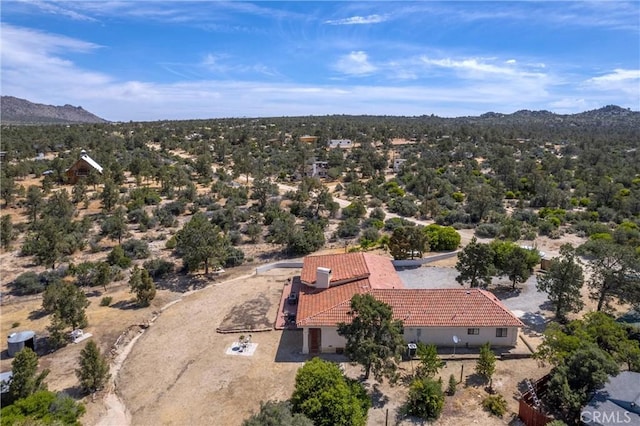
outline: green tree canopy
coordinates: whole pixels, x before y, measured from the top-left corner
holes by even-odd
[[[629,303],[636,304],[640,303],[640,257],[632,247],[618,244],[606,240],[598,239],[589,241],[579,248],[580,252],[584,253],[590,258],[589,267],[591,271],[591,278],[586,282],[591,291],[590,297],[597,302],[597,311],[610,309],[610,303],[615,300],[621,303]]]
[[[573,312],[578,312],[583,308],[584,304],[581,298],[581,290],[584,283],[583,270],[576,258],[575,251],[570,244],[564,244],[560,249],[560,257],[552,259],[549,267],[546,273],[538,275],[537,280],[537,287],[539,291],[543,291],[547,293],[550,301],[554,307],[556,318],[561,322],[565,322],[567,318],[567,314]]]
[[[367,417],[367,412],[371,403],[364,389],[360,383],[347,379],[336,364],[318,358],[314,358],[298,370],[295,381],[295,389],[292,396],[291,401],[294,412],[301,413],[312,420],[313,424],[317,426],[365,426]]]
[[[476,364],[475,372],[485,379],[491,385],[493,374],[495,373],[496,363],[496,359],[495,355],[491,349],[490,345],[491,344],[487,342],[480,347],[480,356]]]
[[[468,282],[471,288],[479,287],[486,288],[490,283],[495,269],[493,263],[494,253],[492,249],[488,244],[478,243],[474,236],[471,241],[458,255],[458,261],[455,267],[459,274],[455,279],[462,285]]]
[[[79,426],[82,424],[77,420],[85,413],[85,408],[83,404],[75,402],[70,396],[60,393],[56,393],[44,390],[40,390],[25,398],[18,400],[14,404],[6,406],[3,400],[3,406],[0,412],[1,426],[24,425],[56,425]]]
[[[346,338],[345,352],[351,360],[363,365],[366,379],[372,371],[375,378],[380,381],[383,376],[394,380],[400,358],[405,346],[402,334],[403,326],[401,321],[393,319],[393,313],[390,306],[377,300],[371,294],[355,294],[351,300],[351,311],[352,321],[348,323],[339,323],[338,328],[338,334]]]
[[[38,356],[34,351],[26,347],[17,353],[12,363],[12,377],[9,383],[9,396],[12,401],[16,401],[20,399],[25,398],[40,390],[46,390],[46,385],[44,381],[50,370],[45,370],[38,374],[37,372],[38,366]]]
[[[76,370],[76,374],[84,391],[90,393],[95,392],[103,388],[110,376],[109,371],[109,366],[106,358],[101,354],[99,349],[94,341],[90,340],[81,351],[78,361],[80,366]]]
[[[587,344],[568,355],[559,366],[554,369],[547,386],[546,401],[553,407],[564,414],[568,421],[577,421],[580,410],[588,401],[594,391],[602,387],[611,375],[617,375],[619,371],[618,366],[611,356],[594,344]]]
[[[461,240],[460,234],[451,226],[441,226],[434,223],[423,228],[423,232],[426,234],[429,247],[431,251],[448,251],[457,249]]]
[[[267,401],[266,403],[262,402],[259,412],[253,415],[242,423],[243,426],[313,426],[313,422],[302,413],[292,413],[290,403],[285,401]]]
[[[156,292],[156,286],[148,271],[144,268],[140,269],[136,265],[133,270],[129,281],[130,291],[136,295],[136,303],[140,306],[144,307],[149,306],[150,302],[155,298]]]
[[[426,345],[420,342],[417,345],[417,354],[420,360],[420,363],[415,374],[420,377],[434,377],[445,364],[439,357],[437,351],[437,347],[432,344]]]
[[[90,302],[88,301],[84,292],[74,284],[66,281],[58,281],[48,285],[43,295],[42,307],[45,311],[52,314],[59,319],[64,326],[68,326],[74,329],[85,327],[87,324],[87,318],[85,312],[86,307],[88,307]]]
[[[209,273],[209,266],[221,266],[226,253],[225,248],[226,241],[219,229],[209,222],[205,214],[201,212],[197,212],[183,227],[176,235],[177,249],[182,256],[189,271],[197,270],[200,266],[204,264],[205,274]]]
[[[423,377],[415,379],[410,385],[408,398],[406,406],[408,414],[416,416],[429,421],[436,420],[440,415],[444,406],[444,402],[445,398],[441,382],[429,377]]]

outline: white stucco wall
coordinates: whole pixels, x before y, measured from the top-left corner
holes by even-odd
[[[459,339],[458,347],[464,347],[468,345],[472,347],[476,347],[488,342],[493,346],[516,346],[519,328],[515,327],[508,327],[506,337],[496,337],[496,327],[479,328],[479,335],[468,335],[468,327],[460,328],[434,327],[426,327],[422,328],[412,327],[404,327],[404,340],[407,342],[420,342],[428,344],[434,344],[438,346],[450,347],[454,346],[453,341],[453,336],[456,335]],[[320,351],[323,353],[335,353],[337,347],[344,349],[346,342],[344,338],[338,335],[336,328],[326,327],[321,327],[321,347]],[[302,354],[309,354],[309,328],[303,328],[303,343]]]
[[[458,347],[468,346],[479,346],[489,341],[492,346],[515,346],[517,341],[518,327],[507,327],[507,337],[496,337],[496,327],[479,328],[479,334],[475,335],[468,334],[468,329],[473,327],[456,328],[446,327],[430,327],[426,328],[404,327],[404,339],[408,342],[414,341],[441,346],[454,346],[453,341],[453,335],[457,336],[459,339]]]
[[[336,328],[326,327],[320,327],[321,331],[321,346],[320,351],[323,353],[335,353],[337,348],[345,349],[346,341],[342,336],[338,335]],[[309,328],[303,328],[303,343],[302,354],[309,354]]]

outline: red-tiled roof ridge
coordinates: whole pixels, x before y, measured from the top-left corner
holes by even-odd
[[[362,252],[356,252],[355,253],[335,254],[308,256],[303,259],[303,266],[301,274],[301,279],[305,284],[312,285],[316,282],[317,267],[323,267],[332,269],[330,283],[343,283],[365,278],[370,277],[370,272]]]
[[[478,291],[490,300],[501,309],[507,313],[515,317],[515,316],[512,311],[507,308],[500,300],[496,295],[486,290],[482,289],[475,289]],[[523,327],[524,325],[520,319],[516,317]]]
[[[397,273],[390,258],[385,257],[368,253],[363,253],[364,260],[370,273],[369,280],[372,288],[377,289],[383,289],[404,288],[404,284]]]
[[[298,325],[305,325],[315,320],[323,323],[328,322],[333,325],[346,320],[346,314],[350,309],[351,298],[356,294],[363,294],[371,292],[371,288],[367,279],[363,279],[354,281],[338,286],[320,290],[306,286],[302,286],[299,296],[297,321]],[[321,318],[327,316],[332,318]]]

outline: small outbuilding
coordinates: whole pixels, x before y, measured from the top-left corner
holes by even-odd
[[[7,337],[8,347],[8,355],[11,357],[15,356],[16,354],[26,347],[31,348],[34,352],[36,349],[36,336],[34,331],[24,331],[20,332],[12,333]]]
[[[103,167],[90,157],[85,150],[81,150],[80,154],[80,158],[65,172],[67,180],[70,184],[75,184],[80,178],[88,176],[92,169],[97,171],[99,174],[103,174]]]

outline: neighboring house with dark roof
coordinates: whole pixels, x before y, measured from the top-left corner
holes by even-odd
[[[330,139],[327,144],[329,148],[345,148],[343,149],[352,148],[353,144],[352,140],[348,139]]]
[[[75,184],[80,178],[88,176],[91,170],[96,170],[99,174],[103,174],[103,167],[101,166],[87,154],[85,150],[81,150],[79,159],[68,169],[67,169],[65,173],[67,177],[67,181],[71,184]]]
[[[628,371],[624,371],[616,376],[610,378],[603,388],[597,391],[587,405],[582,409],[580,418],[583,424],[596,426],[621,425],[640,426],[640,373]]]
[[[367,293],[392,307],[394,318],[403,320],[405,341],[431,343],[441,346],[453,346],[453,336],[457,336],[460,345],[477,346],[489,342],[494,346],[516,346],[519,329],[524,324],[491,293],[478,289],[406,289],[389,258],[365,253],[350,253],[335,255],[311,256],[304,258],[296,319],[296,326],[303,329],[303,353],[342,352],[346,343],[344,338],[337,333],[337,323],[350,321],[350,303],[353,295]]]

